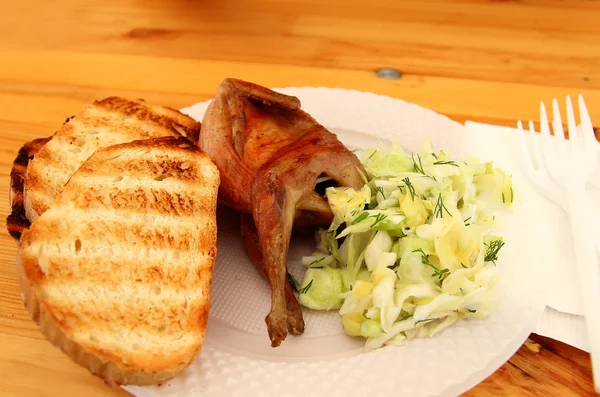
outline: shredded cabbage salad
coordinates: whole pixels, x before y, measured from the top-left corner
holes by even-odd
[[[448,151],[433,152],[430,142],[426,142],[420,153],[409,154],[396,143],[388,150],[370,149],[357,153],[367,173],[363,189],[329,187],[325,195],[335,218],[328,229],[317,231],[317,247],[313,255],[301,258],[307,269],[303,280],[298,286],[300,304],[314,310],[339,310],[344,330],[348,335],[366,338],[366,349],[371,350],[386,345],[398,345],[414,338],[433,336],[462,318],[481,319],[489,315],[494,308],[498,253],[504,244],[502,237],[494,234],[497,211],[511,206],[514,198],[511,177],[490,163],[483,163],[473,157],[455,162]]]

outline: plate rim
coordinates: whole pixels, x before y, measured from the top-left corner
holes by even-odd
[[[528,321],[524,323],[517,336],[511,339],[501,353],[496,355],[486,363],[480,370],[472,372],[461,379],[449,383],[438,393],[428,395],[438,395],[457,394],[465,392],[478,384],[494,372],[512,357],[525,341],[531,332],[534,332],[536,324],[543,312],[545,305],[540,298],[535,304],[536,307]],[[304,106],[303,93],[316,94],[320,92],[335,92],[340,95],[347,95],[359,97],[365,102],[372,98],[379,98],[376,100],[391,101],[397,104],[414,108],[453,124],[455,128],[466,129],[465,125],[425,107],[386,95],[352,89],[304,86],[288,86],[290,87],[273,88],[273,90],[279,92],[300,97],[301,102]],[[182,113],[188,114],[203,106],[203,114],[212,98],[180,109]],[[137,396],[151,396],[154,394],[144,394],[144,388],[126,386],[125,389]],[[329,129],[337,128],[342,129],[349,129],[341,126],[336,126],[323,122],[318,117],[312,116]],[[361,132],[360,128],[354,131]]]

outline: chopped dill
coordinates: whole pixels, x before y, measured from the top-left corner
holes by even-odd
[[[387,216],[386,214],[380,214],[382,213],[375,215],[375,220],[371,227],[372,228],[376,225],[388,217]]]
[[[444,209],[448,215],[452,216],[451,214],[445,206],[443,200],[442,195],[443,194],[439,193],[438,198],[436,204],[434,208],[434,213],[435,217],[439,217],[439,218],[443,217],[443,215]]]
[[[450,165],[458,167],[458,163],[457,165],[456,162],[452,160],[448,161],[437,161],[432,164],[437,165]]]
[[[353,221],[353,224],[356,224],[367,218],[370,215],[366,212],[363,212],[360,216]]]
[[[290,283],[294,288],[294,289],[298,291],[300,287],[299,283],[298,282],[291,273],[287,272],[288,279]]]
[[[299,293],[304,294],[308,292],[308,291],[311,287],[313,283],[313,280],[311,280],[306,286],[301,289],[298,290]]]
[[[408,177],[404,177],[406,178],[402,179],[410,193],[412,199],[414,202],[415,194],[415,190],[409,178]]]
[[[424,252],[422,248],[420,248],[416,250],[411,251],[420,253],[422,257],[421,259],[422,263],[434,269],[434,273],[431,275],[434,277],[438,277],[440,281],[441,281],[444,275],[444,274],[449,273],[449,269],[445,268],[440,270],[439,268],[432,264],[430,260],[429,259],[429,255]]]
[[[489,243],[490,244],[485,244],[486,249],[485,256],[484,260],[487,262],[493,262],[495,265],[495,262],[498,258],[498,254],[499,250],[506,244],[501,240],[494,240]]]
[[[315,264],[319,263],[325,259],[325,257],[323,257],[321,258],[313,261],[308,265],[310,266],[314,264]]]
[[[420,155],[418,154],[417,153],[418,165],[416,160],[415,162],[415,155],[413,152],[412,157],[413,163],[413,167],[414,171],[420,173],[424,175],[426,175],[423,168]]]

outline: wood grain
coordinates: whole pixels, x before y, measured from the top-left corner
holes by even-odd
[[[14,156],[25,141],[49,135],[68,117],[90,101],[110,95],[136,97],[178,108],[211,98],[219,82],[226,77],[238,77],[271,87],[298,86],[326,86],[375,92],[422,105],[461,122],[469,120],[512,126],[519,120],[538,120],[538,102],[583,93],[596,123],[600,123],[600,2],[587,0],[369,0],[248,0],[243,2],[230,0],[54,0],[0,1],[0,167],[0,218],[8,215],[8,177]],[[124,396],[125,391],[110,388],[73,363],[47,343],[21,304],[14,266],[16,245],[3,228],[0,232],[0,373],[1,396]],[[472,396],[579,396],[592,395],[589,354],[555,341],[534,335],[504,366],[465,395]],[[404,74],[398,81],[377,79],[375,69],[392,66]]]

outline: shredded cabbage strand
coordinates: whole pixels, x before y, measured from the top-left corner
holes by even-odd
[[[511,206],[514,199],[511,177],[491,163],[483,163],[475,158],[453,161],[448,150],[434,151],[427,141],[419,153],[409,153],[395,143],[389,150],[370,149],[357,153],[365,169],[367,182],[361,190],[331,187],[326,190],[326,196],[334,218],[329,228],[319,230],[316,235],[317,247],[312,255],[303,257],[302,262],[308,269],[300,286],[299,303],[314,310],[338,310],[347,335],[366,338],[366,350],[372,350],[387,345],[397,345],[412,339],[432,336],[461,319],[481,319],[489,315],[494,308],[498,253],[504,244],[502,237],[493,234],[497,224],[496,214],[502,209]]]

